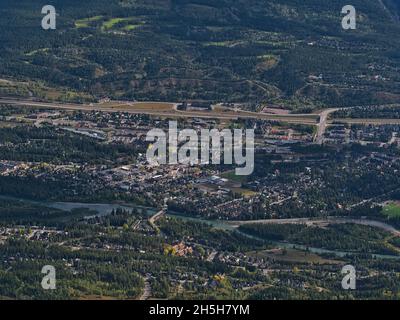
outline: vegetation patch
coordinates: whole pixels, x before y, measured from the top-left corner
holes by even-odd
[[[266,240],[294,243],[312,247],[322,248],[330,250],[335,250],[359,253],[398,254],[397,249],[386,245],[386,240],[391,234],[373,227],[351,224],[333,224],[326,227],[311,227],[301,224],[249,224],[238,227],[240,231]]]
[[[326,259],[314,253],[299,250],[295,249],[273,249],[269,250],[249,252],[248,255],[252,257],[264,259],[272,259],[278,261],[289,262],[323,264],[339,264],[342,262],[338,260]]]
[[[400,204],[398,203],[391,203],[389,204],[388,204],[384,207],[382,212],[383,212],[384,215],[390,218],[395,218],[400,217]]]
[[[102,19],[104,17],[100,15],[99,16],[89,17],[91,18],[86,18],[75,21],[75,27],[78,28],[85,28],[89,27],[92,22],[98,21]]]

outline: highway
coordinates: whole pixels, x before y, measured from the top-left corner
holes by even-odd
[[[113,113],[120,112],[124,112],[134,114],[142,114],[175,118],[197,118],[226,120],[249,119],[258,119],[262,120],[283,122],[288,123],[314,125],[318,128],[313,141],[318,144],[322,144],[324,135],[328,126],[334,122],[353,124],[400,124],[400,119],[352,119],[348,118],[342,119],[329,120],[329,116],[342,108],[333,108],[325,109],[318,113],[304,114],[288,114],[282,115],[261,113],[249,111],[227,108],[217,111],[190,111],[176,110],[177,103],[147,102],[123,102],[117,101],[104,104],[99,103],[89,104],[79,104],[42,102],[38,101],[9,98],[0,98],[0,104],[5,104],[30,107],[39,107],[53,109],[76,111],[100,111]],[[154,105],[164,105],[157,109]]]
[[[154,110],[154,108],[143,108],[144,103],[124,103],[116,102],[116,106],[113,107],[108,104],[107,105],[99,104],[76,104],[40,102],[31,100],[26,100],[6,98],[0,98],[0,103],[20,106],[35,107],[76,111],[101,111],[114,113],[117,112],[125,112],[135,114],[143,114],[177,118],[181,117],[229,120],[242,119],[260,119],[274,121],[280,121],[290,123],[317,125],[319,114],[295,114],[281,115],[269,114],[246,111],[236,111],[232,109],[229,109],[225,111],[179,111],[175,108],[167,109]]]
[[[315,138],[315,142],[318,144],[322,144],[324,135],[327,127],[327,122],[330,114],[334,112],[339,110],[339,108],[335,108],[337,109],[329,109],[325,110],[320,113],[320,118],[318,126],[318,130],[316,135]]]

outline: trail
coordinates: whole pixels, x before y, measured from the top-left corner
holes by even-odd
[[[384,1],[385,0],[378,0],[378,2],[386,13],[389,15],[393,22],[399,23],[400,22],[400,18],[398,14],[396,12],[392,12],[386,5]]]
[[[144,289],[142,294],[139,299],[140,300],[148,300],[151,296],[152,295],[151,286],[149,281],[150,279],[149,275],[146,275],[145,279],[144,280]]]

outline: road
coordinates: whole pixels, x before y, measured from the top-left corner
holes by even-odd
[[[150,275],[146,275],[145,279],[144,280],[144,289],[142,294],[139,299],[140,300],[148,300],[151,296],[152,294],[150,282]]]
[[[161,210],[149,218],[149,223],[152,225],[163,216],[164,216],[166,211],[163,209]]]
[[[170,117],[181,117],[198,118],[230,120],[239,119],[261,119],[275,121],[280,121],[290,123],[294,123],[316,125],[318,114],[291,114],[285,115],[267,114],[248,111],[238,111],[231,109],[224,111],[213,111],[209,112],[205,111],[180,111],[175,108],[173,103],[171,109],[166,109],[154,110],[154,108],[145,109],[142,102],[138,103],[116,103],[115,107],[105,104],[68,104],[41,102],[31,100],[27,100],[6,98],[0,98],[0,103],[20,106],[35,107],[39,107],[53,109],[76,111],[101,111],[113,113],[118,112],[123,112],[135,114],[143,114]],[[142,107],[138,107],[139,103]]]
[[[218,252],[215,250],[214,249],[208,257],[206,261],[211,262],[213,261]]]
[[[270,206],[277,205],[279,205],[283,203],[292,199],[293,197],[294,196],[290,196],[288,197],[283,199],[270,203]]]
[[[323,110],[320,114],[320,120],[318,125],[318,129],[317,133],[315,137],[315,142],[318,144],[322,144],[323,140],[327,125],[327,122],[330,114],[339,110],[339,108],[334,108],[330,109]]]
[[[165,215],[166,211],[166,209],[163,209],[161,210],[149,218],[148,221],[151,227],[158,233],[160,233],[160,229],[156,226],[155,222],[159,220],[159,219]]]
[[[223,111],[189,111],[177,110],[176,103],[165,103],[164,106],[159,108],[150,105],[155,104],[163,105],[163,103],[157,102],[121,102],[115,101],[115,105],[111,104],[82,104],[52,103],[10,98],[0,98],[0,104],[6,104],[31,107],[40,107],[50,109],[54,109],[75,111],[101,111],[113,113],[120,112],[124,112],[134,114],[143,114],[176,118],[193,118],[216,119],[226,120],[247,119],[257,119],[298,124],[316,125],[318,129],[313,140],[318,144],[322,144],[324,136],[327,126],[334,121],[352,124],[400,124],[400,119],[341,119],[329,120],[330,114],[342,108],[331,108],[323,110],[319,113],[305,114],[286,114],[282,115],[261,113],[249,111],[227,108]],[[146,104],[150,106],[147,109]],[[319,117],[319,124],[317,122]]]

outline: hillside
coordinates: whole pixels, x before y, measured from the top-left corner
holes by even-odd
[[[129,0],[52,0],[58,14],[57,31],[45,31],[40,28],[42,2],[34,0],[0,0],[0,78],[9,81],[0,81],[0,94],[33,95],[48,99],[75,100],[99,98],[176,101],[187,99],[280,104],[296,110],[312,109],[324,106],[400,102],[400,43],[399,0],[352,0],[359,14],[357,30],[342,30],[341,25],[341,8],[348,3],[343,0]]]

